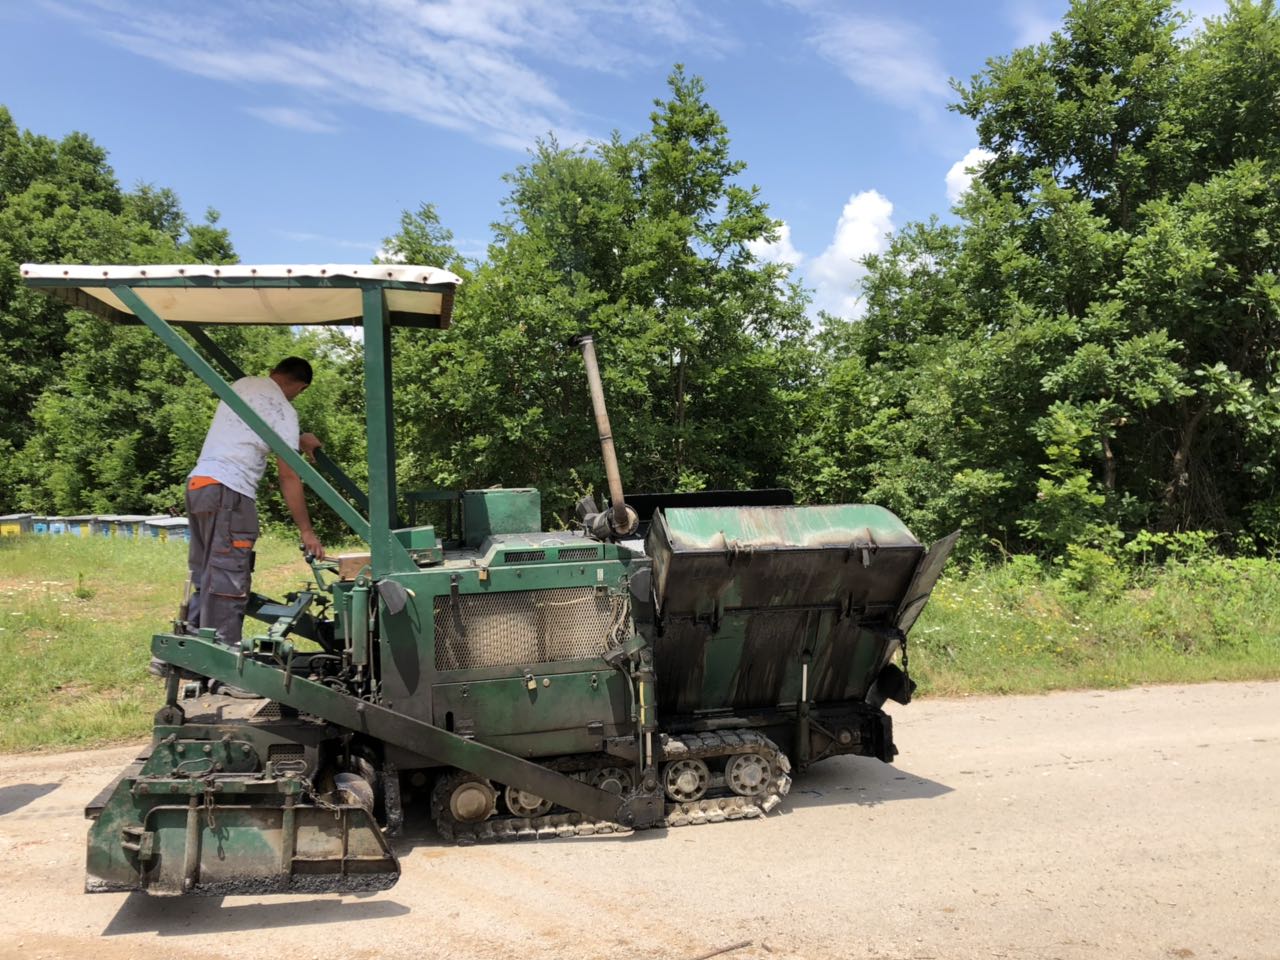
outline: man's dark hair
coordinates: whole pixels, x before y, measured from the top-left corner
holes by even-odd
[[[313,378],[313,371],[309,362],[301,357],[291,356],[280,361],[272,370],[271,374],[280,374],[303,384],[310,385]]]

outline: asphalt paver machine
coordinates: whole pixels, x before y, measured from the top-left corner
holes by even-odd
[[[608,503],[580,502],[574,531],[544,532],[539,494],[533,489],[482,489],[441,495],[460,522],[449,532],[406,522],[408,497],[397,491],[391,365],[392,327],[447,327],[458,277],[439,269],[404,265],[252,266],[22,266],[24,283],[114,323],[144,324],[247,423],[367,545],[367,552],[313,564],[315,583],[278,601],[251,596],[244,640],[234,649],[181,621],[152,639],[152,655],[170,666],[151,746],[90,804],[86,890],[161,894],[368,890],[389,887],[400,874],[393,844],[408,796],[421,799],[442,835],[460,842],[581,836],[762,817],[783,801],[793,770],[838,754],[891,760],[896,752],[885,700],[910,701],[906,638],[941,572],[955,534],[926,549],[890,511],[867,505],[796,506],[784,490],[624,497],[590,336],[579,338],[608,481]],[[369,487],[361,489],[322,453],[315,467],[289,448],[231,389],[240,372],[203,328],[234,324],[356,324],[363,332]],[[212,695],[182,678],[192,674],[249,691],[256,700]]]

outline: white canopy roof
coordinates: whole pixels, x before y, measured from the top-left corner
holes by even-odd
[[[112,285],[128,284],[149,307],[165,320],[176,323],[305,325],[360,322],[362,314],[362,282],[377,281],[384,285],[386,301],[394,323],[448,326],[454,289],[462,280],[451,272],[435,267],[395,264],[251,265],[99,265],[25,264],[20,268],[25,282],[108,319],[128,322],[134,315],[110,289]]]

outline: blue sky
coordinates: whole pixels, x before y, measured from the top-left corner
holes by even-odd
[[[534,138],[553,132],[565,144],[640,132],[674,62],[707,80],[709,100],[726,120],[736,157],[749,163],[743,179],[759,185],[773,215],[786,223],[780,243],[761,254],[791,262],[815,293],[816,306],[856,315],[856,258],[884,247],[885,234],[909,221],[947,214],[977,142],[970,122],[947,111],[950,77],[969,78],[991,57],[1048,37],[1066,8],[1065,0],[899,0],[315,0],[305,3],[288,0],[37,0],[0,3],[0,98],[20,125],[54,137],[82,129],[105,147],[124,186],[144,181],[176,189],[191,214],[216,206],[245,262],[364,262],[372,257],[405,210],[433,201],[464,253],[482,256],[507,189],[501,178],[523,161]],[[1225,0],[1192,0],[1183,7],[1197,17],[1222,13]]]

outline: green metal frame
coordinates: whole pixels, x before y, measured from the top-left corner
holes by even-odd
[[[398,525],[396,507],[395,450],[391,360],[391,327],[383,288],[364,287],[362,298],[364,324],[367,455],[369,467],[369,534],[366,538],[370,546],[373,578],[378,579],[393,573],[414,570],[418,567],[393,532]]]

